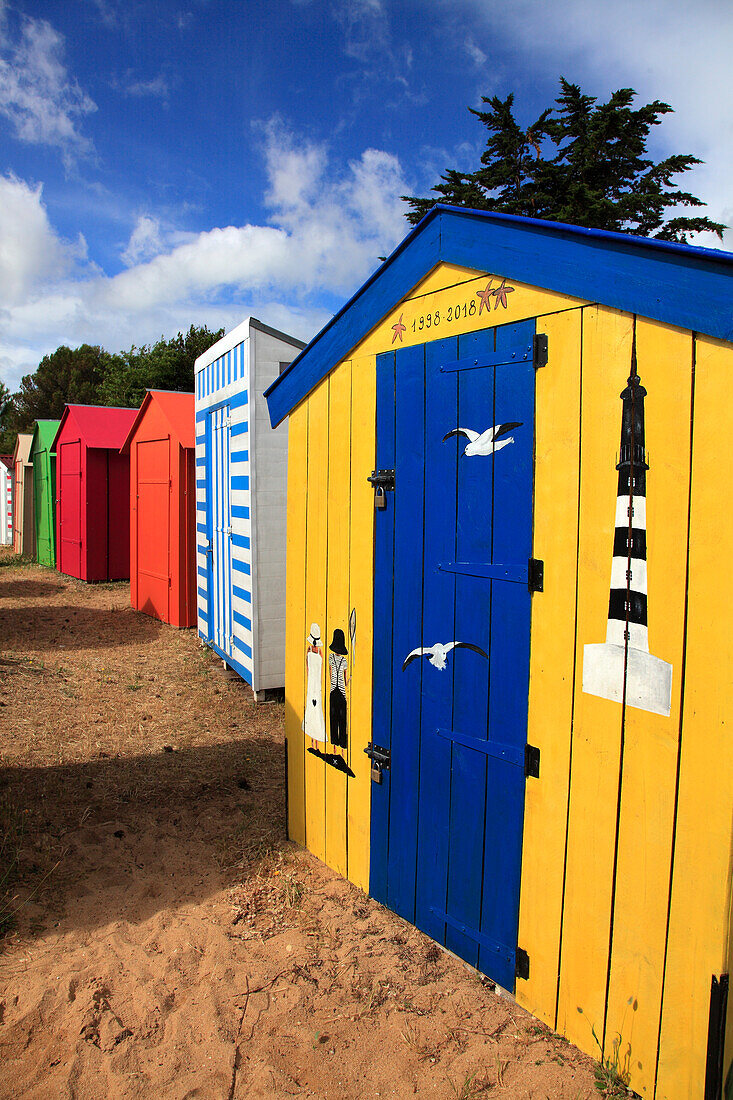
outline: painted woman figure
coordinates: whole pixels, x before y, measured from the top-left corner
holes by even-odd
[[[333,638],[330,647],[329,661],[330,681],[330,735],[331,743],[341,748],[347,748],[347,711],[346,688],[348,678],[346,673],[347,667],[347,650],[345,646],[345,639],[343,630],[336,628],[333,634]]]
[[[325,721],[322,704],[322,681],[323,651],[319,625],[312,623],[307,641],[306,658],[307,684],[306,701],[306,709],[302,728],[307,736],[315,743],[326,744]]]

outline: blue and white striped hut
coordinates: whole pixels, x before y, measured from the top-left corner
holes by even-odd
[[[272,432],[263,392],[304,346],[302,342],[249,317],[196,360],[195,373],[198,630],[200,637],[251,685],[255,694],[284,686],[284,667],[287,425]]]

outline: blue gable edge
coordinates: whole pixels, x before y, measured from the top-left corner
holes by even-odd
[[[540,220],[439,205],[433,208],[265,392],[271,421],[274,428],[440,261],[497,275],[726,340],[733,340],[733,257],[732,253]]]

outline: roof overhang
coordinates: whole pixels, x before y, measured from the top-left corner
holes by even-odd
[[[594,302],[723,339],[733,340],[733,253],[540,220],[439,205],[431,209],[387,259],[265,392],[272,426],[276,426],[438,263],[444,262],[494,274],[565,295]]]

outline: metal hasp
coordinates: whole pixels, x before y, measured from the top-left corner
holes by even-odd
[[[532,558],[528,560],[528,587],[530,592],[542,592],[544,589],[544,560]]]
[[[391,751],[370,741],[363,752],[372,760],[371,777],[372,781],[377,784],[381,784],[383,780],[383,769],[390,767],[391,761]]]
[[[525,777],[539,778],[540,772],[540,749],[527,743],[525,746],[525,754],[524,771]]]
[[[528,953],[524,949],[517,947],[515,955],[515,976],[524,980],[528,980],[530,971],[530,961]]]
[[[535,368],[540,368],[546,366],[548,362],[548,338],[547,334],[535,334],[533,338],[533,364]]]
[[[373,470],[371,475],[367,479],[375,490],[375,508],[383,511],[386,507],[386,491],[394,491],[395,487],[395,469],[381,469],[378,471]]]
[[[721,1100],[723,1085],[724,1057],[727,1004],[729,980],[728,974],[722,974],[719,979],[713,974],[711,982],[711,988],[704,1100]]]

